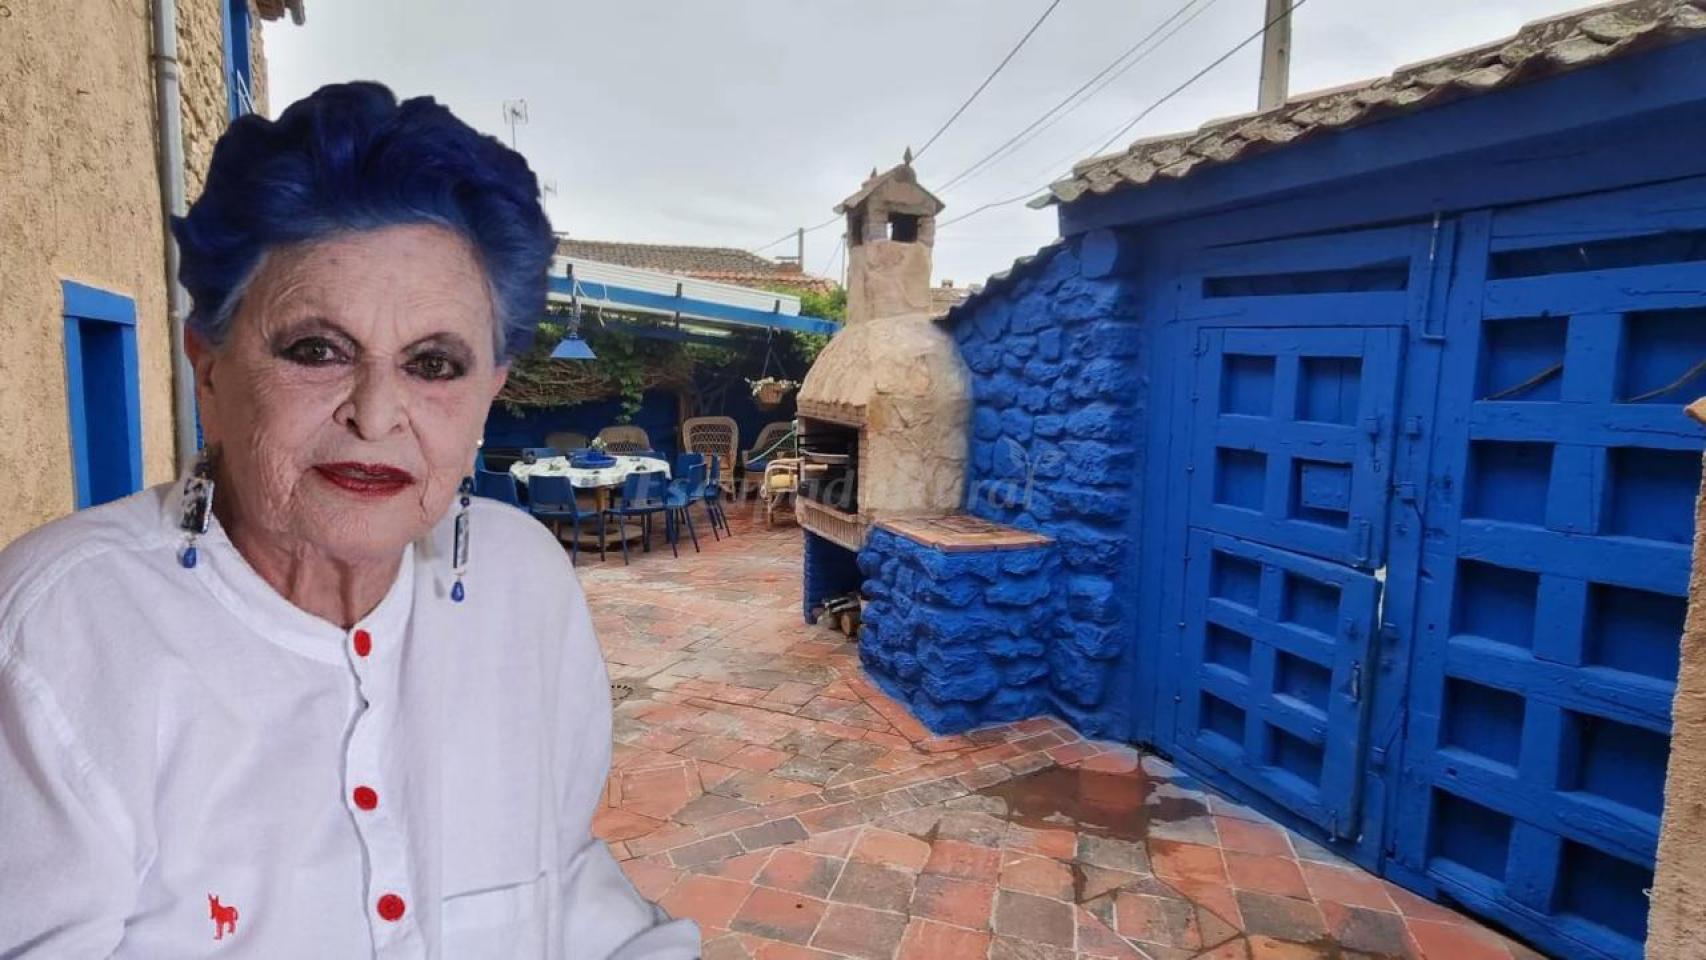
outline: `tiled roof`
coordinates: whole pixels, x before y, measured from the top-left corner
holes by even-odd
[[[642,269],[712,278],[713,274],[736,275],[764,275],[796,272],[793,267],[743,250],[733,248],[644,244],[598,241],[558,237],[557,251],[559,255]]]
[[[1405,67],[1385,78],[1300,96],[1268,111],[1212,122],[1192,133],[1141,140],[1122,151],[1075,164],[1072,175],[1051,185],[1048,194],[1033,202],[1033,206],[1073,202],[1083,197],[1185,176],[1198,168],[1230,162],[1313,137],[1503,88],[1706,33],[1706,0],[1622,0],[1531,23],[1508,39]]]

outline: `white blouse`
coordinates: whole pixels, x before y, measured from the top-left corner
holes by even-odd
[[[574,569],[549,533],[528,515],[490,500],[474,500],[465,602],[451,601],[450,516],[407,551],[397,580],[378,608],[347,632],[290,604],[253,571],[216,524],[201,540],[194,569],[179,563],[177,483],[48,524],[0,551],[0,957],[526,958],[674,960],[699,956],[699,932],[690,921],[671,922],[636,892],[589,824],[601,804],[610,757],[611,714],[606,672]]]

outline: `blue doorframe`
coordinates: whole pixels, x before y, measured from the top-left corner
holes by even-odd
[[[117,499],[141,489],[143,476],[135,305],[129,297],[70,281],[62,281],[68,415],[76,508],[81,509]]]
[[[250,35],[251,18],[248,0],[223,0],[222,33],[224,57],[224,71],[228,95],[228,118],[233,120],[255,110],[252,97],[253,86]]]

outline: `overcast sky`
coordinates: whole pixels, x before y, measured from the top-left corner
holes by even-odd
[[[530,123],[515,130],[516,143],[541,178],[556,183],[548,208],[557,231],[588,239],[755,248],[797,227],[821,224],[874,166],[886,169],[923,144],[1047,8],[1047,0],[488,0],[307,0],[307,24],[271,23],[264,27],[273,113],[325,83],[358,78],[383,81],[401,96],[432,95],[476,127],[508,139],[501,106],[505,99],[525,99]],[[937,188],[1030,123],[1182,7],[1186,0],[1064,0],[1004,71],[916,164],[923,185]],[[1581,6],[1579,0],[1308,0],[1295,13],[1292,92],[1336,86],[1508,35],[1525,22]],[[945,220],[985,203],[1040,189],[1141,111],[1261,27],[1264,0],[1194,0],[1181,29],[1123,76],[1011,155],[943,193]],[[976,283],[1056,236],[1055,214],[1014,203],[941,230],[935,254],[936,277]],[[1255,42],[1146,118],[1115,146],[1254,109],[1260,46]],[[806,236],[806,269],[838,276],[839,222]],[[792,254],[792,239],[765,252]]]

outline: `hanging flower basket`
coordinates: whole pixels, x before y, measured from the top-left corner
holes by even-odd
[[[769,377],[748,381],[756,404],[762,408],[769,409],[780,405],[789,393],[796,389],[799,384],[795,381]]]

